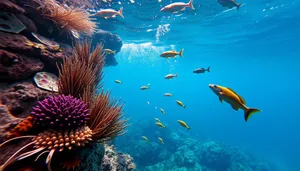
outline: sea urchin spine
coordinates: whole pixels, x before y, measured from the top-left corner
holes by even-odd
[[[85,125],[88,119],[89,115],[88,110],[86,104],[82,101],[78,99],[71,96],[60,95],[58,96],[51,96],[38,103],[32,110],[31,115],[33,118],[33,122],[35,126],[41,127],[47,129],[56,129],[54,130],[61,129],[74,129]]]

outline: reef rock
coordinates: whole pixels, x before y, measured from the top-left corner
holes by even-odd
[[[15,81],[23,79],[27,79],[30,75],[31,76],[37,72],[41,71],[43,69],[44,65],[39,59],[37,59],[30,57],[26,57],[22,55],[15,53],[13,53],[3,50],[0,49],[0,82],[8,82]]]
[[[64,57],[65,58],[71,55],[69,50],[63,51],[64,52],[57,51],[53,51],[49,49],[43,45],[39,44],[39,46],[33,46],[32,43],[36,43],[37,42],[32,42],[24,36],[22,35],[13,34],[2,32],[0,32],[0,48],[4,49],[4,50],[20,54],[26,54],[27,57],[31,57],[40,59],[45,65],[45,69],[48,70],[53,73],[57,73],[58,72],[56,64],[58,63],[58,64],[62,62]]]
[[[26,30],[24,31],[31,32],[37,32],[37,28],[35,24],[31,19],[24,15],[20,14],[16,14],[16,17],[26,26]]]
[[[1,0],[0,3],[0,8],[1,12],[3,10],[13,13],[17,14],[22,13],[26,12],[25,11],[25,10],[16,4],[12,2],[9,0]]]
[[[105,145],[105,154],[102,160],[101,169],[103,171],[134,171],[136,167],[131,156],[127,154],[119,153],[114,150],[114,146]]]
[[[8,130],[9,131],[19,123],[23,119],[17,118],[12,116],[6,106],[0,104],[0,136],[0,143],[4,141],[4,136],[5,138],[8,134]]]
[[[19,83],[12,85],[5,90],[1,91],[0,102],[1,104],[6,105],[10,113],[14,116],[20,117],[24,117],[28,116],[31,109],[39,99],[40,100],[53,93],[46,91],[42,90],[37,87],[30,81],[27,82]]]
[[[123,44],[122,45],[122,40],[118,35],[110,33],[110,32],[102,30],[100,30],[96,32],[93,39],[94,41],[94,45],[101,42],[104,46],[104,49],[107,49],[116,50],[116,53],[120,52],[121,48]],[[118,64],[114,56],[114,54],[107,54],[106,57],[106,66],[114,66]]]

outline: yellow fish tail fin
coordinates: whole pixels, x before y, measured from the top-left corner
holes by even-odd
[[[181,49],[179,53],[179,56],[182,57],[183,57],[183,53],[184,49]]]
[[[189,7],[193,10],[195,10],[194,6],[193,5],[193,0],[190,0],[188,3]]]
[[[123,18],[124,18],[123,13],[123,7],[121,7],[118,12],[119,15]]]
[[[244,117],[245,121],[247,122],[251,115],[255,113],[262,111],[261,110],[253,108],[247,108],[249,109],[245,110]]]

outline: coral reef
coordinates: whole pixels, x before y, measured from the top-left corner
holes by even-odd
[[[25,123],[29,121],[33,125],[29,128],[32,130],[30,134],[18,136],[10,139],[1,144],[0,147],[6,145],[12,141],[20,139],[32,139],[26,144],[8,158],[1,167],[2,170],[11,170],[19,166],[18,162],[32,157],[38,155],[35,160],[36,161],[47,153],[46,162],[48,170],[52,170],[52,166],[56,167],[59,163],[66,168],[74,168],[79,166],[82,161],[81,156],[81,151],[85,150],[85,146],[92,146],[96,143],[108,141],[124,133],[124,129],[129,125],[126,124],[127,120],[122,120],[122,106],[110,99],[110,94],[103,91],[99,94],[95,96],[95,89],[102,88],[101,83],[102,77],[102,71],[104,64],[104,57],[102,51],[102,46],[97,46],[95,50],[90,54],[90,44],[86,41],[81,45],[77,44],[72,58],[65,59],[59,70],[59,79],[58,84],[59,90],[58,95],[50,96],[39,102],[32,109],[31,115],[25,119]],[[54,158],[61,158],[59,162]],[[26,149],[27,152],[19,154]],[[71,160],[67,158],[70,154]],[[51,164],[53,158],[54,164]]]
[[[137,121],[131,124],[140,129],[133,129],[135,128],[128,129],[128,134],[118,138],[120,144],[116,141],[116,147],[121,150],[130,154],[134,158],[139,170],[152,171],[163,171],[167,170],[186,171],[192,170],[195,171],[248,171],[252,170],[259,171],[279,171],[280,169],[270,162],[264,161],[243,152],[236,147],[232,147],[219,142],[205,139],[199,140],[195,138],[191,138],[186,132],[182,132],[172,125],[168,125],[168,129],[160,129],[155,126],[154,121]],[[166,144],[161,144],[156,137],[162,137],[165,143]],[[149,142],[144,141],[141,137],[141,135],[145,135],[149,140]]]
[[[101,170],[104,171],[131,171],[135,170],[136,167],[134,163],[133,162],[133,158],[129,155],[116,152],[113,145],[109,146],[110,145],[105,144],[105,154],[102,161],[101,166]]]
[[[112,140],[116,137],[125,133],[127,120],[123,119],[122,104],[110,99],[110,93],[103,90],[102,77],[102,70],[104,66],[115,65],[116,61],[113,56],[107,58],[102,51],[101,43],[105,43],[105,46],[120,51],[122,44],[121,39],[116,35],[109,33],[102,34],[101,40],[94,44],[101,44],[91,53],[91,44],[86,41],[80,44],[81,40],[95,33],[96,23],[90,18],[90,14],[84,9],[89,6],[101,4],[91,0],[79,1],[33,0],[13,1],[4,0],[0,2],[1,13],[0,44],[0,114],[2,119],[0,129],[1,170],[54,170],[100,170],[105,164],[123,170],[135,170],[133,159],[127,155],[115,152],[111,148],[111,154],[115,155],[114,159],[107,161],[102,160],[105,151],[102,143]],[[58,82],[54,80],[44,79],[46,75],[59,78]],[[42,163],[46,162],[47,166]]]

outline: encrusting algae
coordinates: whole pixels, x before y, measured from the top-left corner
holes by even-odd
[[[1,171],[7,171],[14,162],[35,156],[32,160],[39,161],[45,161],[47,165],[48,170],[51,170],[51,166],[58,163],[51,164],[52,157],[56,155],[61,158],[65,155],[64,151],[82,150],[86,146],[90,144],[108,141],[124,133],[124,130],[127,126],[127,120],[121,120],[122,116],[122,105],[118,105],[118,103],[110,100],[110,94],[103,91],[99,94],[95,96],[95,90],[103,87],[100,83],[102,78],[102,69],[104,64],[104,60],[102,50],[102,46],[98,45],[94,51],[90,54],[90,45],[86,40],[82,45],[78,44],[76,45],[73,58],[69,58],[65,59],[63,64],[59,67],[58,94],[49,97],[37,103],[36,107],[34,107],[30,116],[24,121],[28,125],[32,124],[32,127],[28,127],[34,134],[21,136],[17,133],[16,129],[22,125],[19,125],[11,132],[10,137],[15,137],[3,142],[0,146],[0,150],[5,148],[5,145],[17,139],[31,139],[31,141],[16,152],[1,166]],[[72,162],[68,161],[68,163],[62,165],[66,166]],[[78,160],[80,157],[74,157],[74,159]],[[77,166],[79,161],[74,162]],[[28,152],[21,152],[26,150]]]

